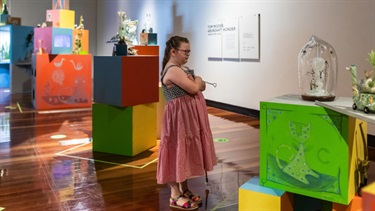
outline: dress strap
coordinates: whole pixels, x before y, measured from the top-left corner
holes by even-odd
[[[167,67],[164,69],[164,72],[161,78],[161,81],[162,85],[166,86],[165,85],[163,82],[163,79],[168,70],[172,67],[177,66],[179,65],[171,65]]]

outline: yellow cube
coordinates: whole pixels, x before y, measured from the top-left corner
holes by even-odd
[[[52,27],[65,28],[74,29],[75,11],[73,10],[57,9],[59,10],[47,10],[46,13],[46,21],[48,22],[52,22]]]

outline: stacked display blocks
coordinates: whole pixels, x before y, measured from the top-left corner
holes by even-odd
[[[266,101],[260,103],[260,123],[261,127],[260,142],[260,178],[262,186],[284,190],[289,192],[337,203],[348,205],[353,198],[357,189],[357,180],[358,176],[356,158],[363,157],[362,134],[367,135],[367,123],[316,105],[312,102],[303,101],[298,95],[287,95]],[[362,155],[356,153],[362,151]]]
[[[157,105],[157,129],[156,136],[159,140],[161,136],[161,131],[162,119],[166,102],[162,90],[160,80],[159,83],[159,97],[158,99],[159,101]],[[137,45],[133,47],[137,52],[138,55],[150,55],[159,56],[159,46],[147,46]]]
[[[94,57],[94,92],[93,117],[93,151],[109,153],[130,156],[134,156],[156,145],[156,120],[157,104],[159,97],[158,88],[159,56],[111,56],[109,57]]]
[[[254,211],[272,210],[273,211],[288,211],[293,210],[293,200],[292,195],[284,191],[272,188],[265,187],[259,185],[259,177],[255,176],[245,183],[239,188],[239,210]]]
[[[41,28],[35,28],[34,39],[34,48],[36,53],[59,54],[72,54],[74,50],[76,54],[88,54],[89,50],[89,34],[88,30],[83,30],[83,26],[79,26],[80,28],[75,28],[74,22],[75,20],[75,11],[69,9],[69,0],[52,0],[52,9],[46,11],[46,25],[49,27]],[[76,48],[76,40],[80,40],[81,48]]]
[[[63,28],[68,28],[73,29],[74,27],[75,13],[76,12],[72,10],[58,9],[54,9],[52,10],[47,10],[46,13],[46,21],[48,22],[52,22],[52,27]]]
[[[125,107],[118,107],[105,104],[94,103],[92,107],[93,128],[92,132],[93,138],[93,151],[105,152],[108,153],[129,156],[134,156],[156,145],[156,103],[145,104]]]
[[[34,31],[34,49],[36,53],[59,54],[72,54],[72,49],[73,43],[72,38],[73,30],[68,28],[67,28],[66,28],[44,27],[46,28],[35,28]],[[43,51],[44,52],[39,52],[42,47]]]
[[[158,84],[159,61],[158,56],[116,56],[100,57],[96,56],[94,59],[94,99],[95,103],[102,103],[121,107],[138,105],[148,103],[158,102],[159,95]]]
[[[370,184],[361,189],[363,201],[362,202],[362,207],[363,211],[371,211],[375,210],[375,182],[374,182]]]
[[[45,110],[58,109],[91,107],[92,103],[92,55],[72,55],[62,54],[58,55],[44,54],[35,55],[33,64],[34,68],[33,102],[34,106],[37,110]]]

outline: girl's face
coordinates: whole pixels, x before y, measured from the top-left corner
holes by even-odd
[[[180,64],[182,65],[188,62],[188,59],[190,55],[190,44],[188,43],[182,42],[184,43],[181,43],[179,48],[178,49],[174,49],[175,60]]]

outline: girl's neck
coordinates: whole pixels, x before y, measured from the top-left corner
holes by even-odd
[[[171,65],[175,65],[179,67],[183,66],[182,65],[177,63],[178,62],[170,61],[169,64]],[[168,66],[169,66],[169,65],[168,64]]]

